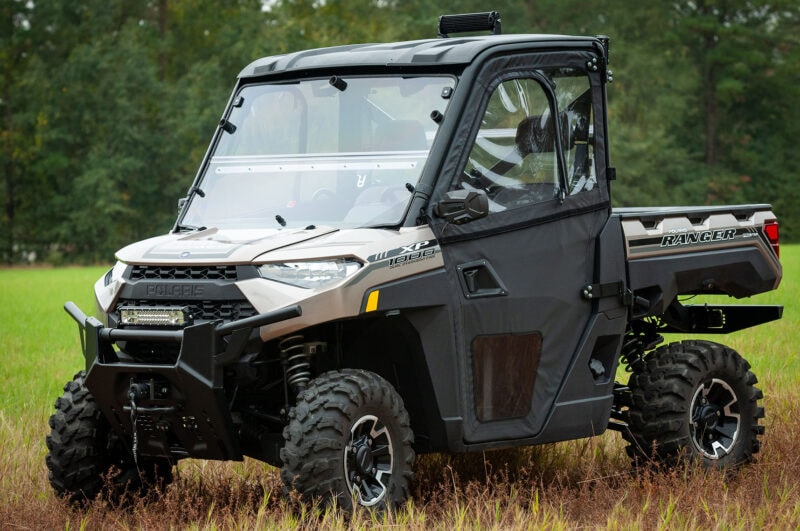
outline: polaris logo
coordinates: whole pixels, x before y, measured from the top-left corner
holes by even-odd
[[[189,297],[189,298],[202,296],[204,292],[204,286],[193,284],[146,284],[146,292],[148,297],[176,297],[180,298]]]
[[[736,233],[736,229],[722,229],[720,230],[706,231],[689,233],[673,234],[667,235],[662,238],[660,247],[668,247],[693,244],[716,242],[729,240],[733,240]]]

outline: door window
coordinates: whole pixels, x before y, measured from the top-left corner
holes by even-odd
[[[510,79],[499,84],[491,95],[484,113],[462,177],[456,187],[485,190],[489,198],[491,212],[500,212],[583,192],[593,189],[596,184],[592,140],[591,94],[587,74],[571,69],[561,69],[551,72],[542,72],[541,76]],[[554,96],[557,108],[550,102]],[[563,170],[560,160],[563,155]],[[560,134],[560,142],[555,141]]]

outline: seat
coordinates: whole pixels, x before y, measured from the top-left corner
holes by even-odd
[[[534,153],[553,152],[555,149],[554,139],[555,141],[554,125],[552,119],[548,116],[528,116],[521,121],[517,128],[515,138],[515,142],[518,152],[523,158],[528,155]]]

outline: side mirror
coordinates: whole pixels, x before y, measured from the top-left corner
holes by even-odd
[[[453,190],[446,193],[444,198],[434,206],[434,214],[452,224],[461,224],[482,218],[488,215],[489,211],[489,203],[487,193],[483,190],[470,190],[462,189],[460,190]]]

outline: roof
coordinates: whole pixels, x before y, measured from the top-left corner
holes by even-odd
[[[591,47],[597,40],[593,37],[581,37],[558,35],[534,34],[510,34],[455,38],[444,38],[388,43],[357,44],[308,50],[261,58],[251,63],[240,72],[239,77],[261,76],[302,70],[322,68],[377,66],[421,66],[433,64],[444,65],[463,65],[471,63],[480,53],[492,47],[505,46],[516,46],[545,47],[556,44],[563,46]]]

